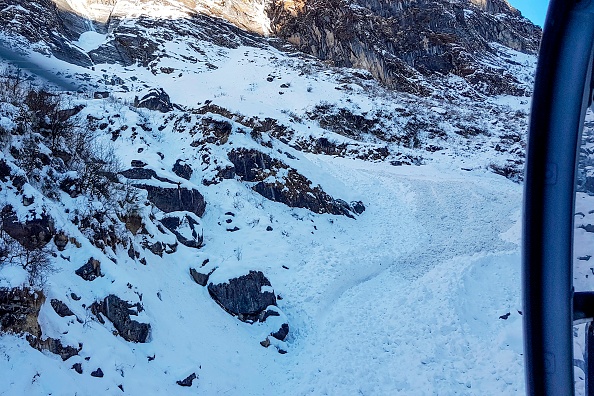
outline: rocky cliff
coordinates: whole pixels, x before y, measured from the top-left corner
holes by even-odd
[[[519,81],[492,62],[497,53],[491,43],[497,43],[524,53],[535,54],[538,48],[541,31],[504,0],[441,1],[437,0],[403,1],[379,0],[358,0],[353,2],[340,0],[315,0],[293,1],[273,0],[268,9],[273,33],[289,41],[302,51],[311,54],[336,66],[367,69],[380,81],[393,88],[419,94],[429,94],[429,90],[422,77],[455,75],[463,78],[479,92],[485,94],[529,94]]]
[[[157,1],[101,0],[43,0],[39,2],[4,1],[0,2],[4,8],[0,16],[11,34],[17,34],[38,45],[38,50],[53,54],[59,58],[84,66],[105,62],[116,62],[128,65],[138,62],[146,66],[157,57],[159,44],[167,41],[171,31],[184,32],[196,39],[229,42],[226,46],[246,43],[245,39],[229,41],[229,36],[246,37],[243,33],[223,23],[221,17],[245,31],[286,40],[300,51],[314,56],[334,66],[367,70],[376,79],[390,88],[426,96],[449,83],[448,75],[462,77],[472,88],[470,96],[510,94],[528,96],[531,88],[508,71],[498,45],[528,54],[536,54],[542,32],[504,0],[468,0],[456,1],[430,0],[411,1],[369,0],[346,1],[342,0],[281,0],[212,2],[180,0]],[[91,30],[109,34],[111,39],[93,52],[87,52],[74,43],[81,33]],[[138,26],[161,26],[160,39],[143,35]],[[183,28],[187,23],[194,27]]]

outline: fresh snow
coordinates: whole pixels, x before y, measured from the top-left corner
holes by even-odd
[[[477,137],[472,143],[453,133],[454,127],[443,120],[439,127],[450,134],[442,152],[423,152],[424,163],[419,166],[393,166],[388,163],[302,153],[271,138],[272,148],[260,147],[236,121],[226,149],[237,147],[253,148],[281,158],[335,198],[363,201],[367,210],[355,219],[314,213],[270,201],[233,179],[206,188],[200,181],[212,171],[200,167],[200,155],[188,133],[174,133],[171,126],[158,130],[166,115],[129,106],[148,87],[164,88],[173,102],[191,109],[210,101],[242,116],[272,117],[293,128],[297,137],[326,137],[341,144],[386,145],[369,136],[357,142],[325,130],[303,115],[324,101],[360,114],[378,109],[394,116],[394,124],[401,122],[398,110],[427,111],[438,118],[455,110],[463,116],[477,110],[433,99],[391,93],[371,83],[339,81],[350,71],[330,69],[309,58],[293,57],[269,47],[222,48],[206,42],[194,42],[204,52],[199,55],[184,39],[163,43],[166,56],[157,65],[176,69],[172,74],[105,63],[89,71],[34,52],[31,59],[63,74],[87,91],[87,98],[73,97],[73,102],[87,105],[80,117],[117,115],[113,127],[145,123],[153,126],[152,131],[133,134],[128,127],[114,144],[108,131],[100,133],[97,140],[111,145],[125,166],[140,158],[159,174],[182,185],[199,189],[208,204],[199,226],[204,232],[204,248],[190,249],[180,245],[176,253],[159,257],[146,252],[147,266],[129,258],[124,248],[107,254],[92,246],[71,221],[75,209],[83,212],[94,202],[64,195],[61,203],[50,202],[29,185],[27,193],[36,197],[34,206],[23,208],[14,190],[0,190],[0,201],[14,205],[24,217],[31,208],[46,208],[56,220],[56,226],[83,244],[80,249],[70,244],[55,260],[56,272],[50,275],[45,288],[47,299],[57,298],[65,302],[78,317],[60,318],[46,302],[39,316],[44,335],[59,338],[67,345],[84,344],[80,354],[63,363],[58,356],[33,350],[22,337],[0,336],[0,395],[83,395],[114,394],[141,395],[436,395],[523,395],[524,391],[520,288],[520,247],[522,187],[487,170],[497,153],[490,149],[497,136]],[[209,281],[216,284],[258,269],[265,273],[279,299],[280,316],[250,326],[224,312],[188,274],[191,267],[206,273],[216,268]],[[135,320],[151,324],[151,338],[147,344],[133,344],[113,335],[111,322],[100,325],[85,307],[111,293],[145,308]],[[535,59],[498,46],[510,59],[510,70],[529,82]],[[72,273],[91,257],[100,259],[104,276],[88,283]],[[529,98],[497,97],[480,106],[502,106],[526,116]],[[0,268],[0,286],[12,287],[26,282],[26,273],[13,265]],[[291,327],[286,343],[271,339],[272,345],[265,349],[259,344],[285,320]],[[89,30],[75,44],[87,51],[97,48],[107,37]],[[193,164],[194,174],[188,182],[169,171],[178,158]],[[590,255],[591,234],[577,230],[576,255]],[[590,267],[580,260],[575,285],[589,290]],[[594,204],[591,196],[578,195],[577,206],[585,223]],[[13,109],[0,107],[0,125],[10,129]],[[227,161],[224,148],[212,145],[211,156],[224,165]],[[92,90],[113,91],[110,100],[92,100]],[[192,373],[198,376],[189,390],[175,384]],[[123,79],[128,91],[108,82],[114,75]],[[119,8],[130,17],[142,13],[128,1],[129,9]],[[413,154],[418,151],[391,143],[390,148]],[[144,215],[163,216],[158,210],[146,206]],[[99,366],[106,375],[101,379],[89,376]],[[75,362],[83,366],[82,376],[70,368]],[[182,56],[196,56],[197,62],[190,65]],[[488,128],[499,133],[495,118]],[[82,298],[78,302],[70,298],[72,291]],[[183,11],[174,9],[167,12],[176,17]],[[454,88],[460,79],[452,77],[449,82]],[[227,232],[227,226],[237,226],[239,231]]]

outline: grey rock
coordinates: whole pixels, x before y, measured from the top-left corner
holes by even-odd
[[[146,108],[152,110],[159,111],[165,113],[173,110],[173,106],[171,102],[168,94],[162,89],[151,89],[148,93],[141,98],[135,97],[134,106],[138,108]]]
[[[524,89],[518,81],[489,64],[493,50],[491,43],[499,43],[519,51],[534,54],[538,49],[542,30],[520,16],[519,12],[502,0],[451,2],[436,0],[425,0],[418,2],[393,2],[382,0],[357,0],[353,2],[338,0],[304,0],[292,2],[274,2],[267,8],[274,33],[295,45],[298,49],[340,67],[367,69],[376,79],[390,87],[411,93],[425,95],[431,93],[426,85],[417,82],[424,77],[437,77],[452,74],[462,77],[477,90],[487,89],[484,93],[490,95],[505,93],[515,95],[523,93]]]
[[[40,215],[33,216],[31,220],[19,221],[11,205],[6,205],[0,213],[2,217],[2,230],[11,237],[16,240],[24,247],[30,250],[42,248],[51,240],[55,232],[53,219],[43,211]]]
[[[121,337],[130,342],[143,343],[147,342],[151,327],[149,323],[141,323],[131,319],[130,315],[138,315],[140,304],[133,305],[127,302],[114,295],[109,295],[101,302],[96,302],[93,304],[95,312],[101,313],[110,320],[118,331]],[[130,309],[136,306],[136,310]]]
[[[137,167],[118,172],[123,176],[128,179],[139,180],[149,180],[152,178],[157,178],[157,175],[155,171],[151,169],[146,169]]]
[[[55,312],[61,317],[74,316],[74,314],[66,304],[61,301],[56,299],[51,299],[50,303]]]
[[[165,228],[172,232],[180,243],[188,247],[195,248],[201,248],[203,245],[203,235],[202,231],[199,233],[197,228],[198,224],[191,216],[186,215],[181,218],[177,216],[168,216],[161,219],[161,222]],[[190,235],[182,235],[179,229],[182,224],[190,229]]]
[[[64,362],[65,361],[72,357],[78,355],[83,345],[79,344],[78,348],[69,345],[64,346],[60,340],[52,338],[48,338],[43,340],[39,337],[29,336],[27,339],[31,347],[32,347],[40,351],[46,350],[60,356]]]
[[[148,164],[140,160],[132,160],[131,162],[131,166],[134,168],[142,168],[146,166]]]
[[[337,215],[342,215],[353,218],[353,213],[357,213],[349,204],[342,200],[333,198],[318,186],[312,188],[311,181],[281,161],[256,150],[240,149],[235,149],[228,152],[228,157],[235,167],[235,171],[242,181],[257,182],[251,189],[270,200],[283,203],[291,207],[305,208],[319,214],[327,213]],[[274,176],[281,170],[288,170],[282,178],[273,182],[267,181],[270,176]],[[363,203],[357,203],[357,210],[364,210]]]
[[[196,283],[202,286],[206,286],[208,282],[209,277],[212,273],[214,270],[207,274],[204,274],[199,272],[193,268],[190,268],[190,274]]]
[[[87,263],[82,266],[75,271],[75,274],[87,281],[93,281],[98,277],[102,276],[101,271],[101,266],[99,261],[91,257],[87,262]]]
[[[61,232],[54,236],[54,243],[59,251],[63,251],[67,245],[68,243],[68,236]]]
[[[277,339],[281,341],[285,340],[289,332],[289,325],[285,323],[283,323],[279,329],[278,331],[271,333],[272,336]]]
[[[176,381],[177,384],[181,386],[188,387],[192,386],[193,380],[197,379],[197,375],[194,373],[192,373],[192,374],[185,378],[185,379],[178,381]]]
[[[148,193],[148,200],[154,204],[159,209],[166,213],[177,211],[186,211],[194,213],[199,217],[203,215],[206,205],[204,198],[200,192],[194,189],[188,189],[183,187],[173,188],[145,185],[135,185],[135,187],[145,189]]]
[[[36,291],[26,288],[0,288],[0,332],[8,332],[18,334],[29,334],[35,337],[41,337],[41,329],[38,323],[37,318],[41,307],[45,301],[45,297],[41,291]]]
[[[228,312],[233,315],[238,316],[239,320],[255,322],[266,309],[269,305],[276,305],[276,297],[274,293],[269,291],[261,292],[262,286],[271,286],[269,281],[261,271],[251,271],[246,275],[232,279],[227,283],[214,284],[210,283],[208,286],[208,290],[212,298]]]
[[[185,179],[188,180],[191,178],[193,171],[190,165],[186,164],[183,160],[178,159],[174,165],[172,169],[172,170],[176,175]]]
[[[91,372],[91,376],[100,378],[104,376],[104,374],[101,368],[97,368],[95,371]]]

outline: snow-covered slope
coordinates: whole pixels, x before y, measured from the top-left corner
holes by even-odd
[[[44,294],[45,302],[25,313],[40,323],[39,340],[55,339],[76,351],[63,361],[56,346],[26,339],[23,329],[0,336],[0,394],[52,394],[56,395],[139,394],[268,395],[523,394],[519,257],[521,189],[520,185],[529,97],[479,94],[466,80],[454,75],[442,76],[447,84],[422,97],[386,89],[363,70],[331,67],[280,42],[249,34],[211,16],[189,14],[190,2],[165,2],[155,9],[141,8],[142,2],[128,2],[121,19],[103,29],[92,23],[80,34],[60,38],[81,62],[57,60],[51,39],[26,46],[28,36],[21,30],[3,30],[4,40],[80,88],[80,92],[61,93],[57,113],[48,112],[32,93],[42,82],[20,80],[7,68],[1,104],[0,201],[3,211],[3,235],[48,217],[54,222],[44,228],[55,239],[43,246],[49,262],[43,277],[32,277],[22,255],[0,265],[0,293],[31,283]],[[274,293],[276,307],[266,307],[266,320],[226,312],[216,289],[251,273],[261,272],[270,283],[240,290],[254,299]],[[531,83],[535,57],[492,43],[492,60],[527,88]],[[130,303],[128,319],[151,326],[147,337],[131,337],[109,311],[117,302],[110,295]],[[113,3],[56,1],[57,5],[99,21]],[[52,130],[52,114],[70,129],[61,133]],[[88,169],[96,163],[113,165],[108,171]],[[65,303],[74,315],[61,316],[64,312],[54,300]],[[177,384],[195,373],[190,389]],[[289,335],[274,337],[287,324]],[[96,185],[85,184],[85,176],[96,178]],[[31,13],[24,6],[12,16]],[[206,287],[196,283],[209,273]],[[81,153],[97,159],[88,162]]]

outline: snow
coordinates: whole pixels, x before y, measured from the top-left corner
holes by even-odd
[[[98,48],[106,42],[106,35],[93,31],[88,31],[81,34],[78,40],[73,42],[73,43],[77,45],[85,51],[89,52]]]
[[[204,248],[192,249],[179,245],[176,253],[159,256],[144,251],[147,266],[130,257],[124,248],[105,253],[93,246],[72,222],[73,213],[97,204],[84,197],[73,199],[64,194],[59,202],[43,200],[36,188],[27,184],[27,193],[37,194],[34,207],[23,208],[15,191],[4,189],[0,198],[26,216],[32,208],[47,208],[59,228],[81,243],[80,249],[71,243],[53,260],[57,271],[49,276],[45,289],[48,301],[54,297],[66,303],[82,323],[72,317],[60,318],[46,302],[38,318],[45,336],[60,338],[66,345],[84,344],[80,354],[63,363],[59,357],[31,349],[24,339],[11,335],[0,336],[0,370],[8,380],[0,382],[0,395],[13,393],[69,395],[120,394],[119,384],[128,395],[164,394],[243,395],[383,395],[524,394],[520,288],[521,186],[487,170],[487,164],[493,160],[497,126],[489,125],[495,136],[467,143],[442,116],[456,110],[462,115],[471,110],[434,100],[394,94],[374,85],[342,84],[339,70],[326,68],[309,59],[294,58],[272,48],[239,47],[233,50],[194,40],[204,53],[200,55],[183,40],[164,42],[165,56],[157,65],[176,69],[172,74],[118,65],[95,65],[94,72],[33,53],[32,60],[71,75],[86,73],[99,88],[113,90],[110,100],[75,99],[87,104],[80,116],[112,117],[113,128],[147,122],[153,130],[124,130],[112,147],[126,168],[134,158],[149,162],[148,168],[184,187],[199,189],[208,204],[197,228],[204,231]],[[201,117],[188,111],[191,120],[176,134],[166,115],[128,106],[147,87],[162,87],[175,103],[193,109],[210,100],[238,115],[270,117],[294,128],[296,137],[326,137],[337,142],[374,146],[372,136],[357,141],[325,130],[311,120],[291,122],[324,101],[358,114],[378,110],[394,115],[394,125],[403,122],[396,109],[420,112],[420,106],[440,120],[448,138],[442,151],[422,153],[426,163],[420,166],[394,166],[386,162],[303,153],[271,137],[272,148],[259,146],[237,119],[232,120],[232,132],[226,145],[210,145],[210,156],[225,166],[227,150],[234,147],[254,148],[284,161],[336,199],[364,202],[366,209],[357,219],[317,214],[264,199],[244,183],[229,179],[208,187],[200,183],[213,169],[201,168],[201,155],[188,131]],[[215,269],[209,282],[220,283],[254,270],[262,270],[273,285],[261,289],[277,293],[280,317],[271,317],[264,323],[246,324],[227,314],[189,274],[190,267],[206,274]],[[151,324],[151,337],[146,344],[129,343],[117,336],[111,323],[99,324],[86,308],[111,293],[144,309],[135,320]],[[26,282],[26,273],[17,266],[0,266],[0,286],[13,287]],[[100,260],[103,276],[89,283],[72,273],[92,257]],[[528,112],[528,98],[500,97],[489,99],[488,105],[508,107],[510,111]],[[74,43],[88,52],[105,42],[106,36],[89,30]],[[515,70],[528,80],[533,59],[500,47],[512,61],[524,66]],[[181,179],[169,170],[180,157],[192,165],[194,172],[190,180]],[[578,229],[577,255],[587,255],[592,236]],[[130,3],[115,10],[130,17],[146,12],[158,14],[158,8],[147,11]],[[576,204],[585,217],[591,217],[592,197],[580,195]],[[287,321],[291,329],[285,343],[268,336]],[[575,273],[582,287],[588,288],[589,265],[582,265]],[[149,224],[147,232],[169,243],[174,237]],[[122,77],[130,91],[106,85],[111,76]],[[175,384],[194,372],[198,377],[189,390]],[[141,207],[142,216],[160,218],[164,215],[153,207]],[[0,124],[11,129],[10,111],[1,107]],[[392,143],[390,148],[415,155],[420,151]],[[110,142],[109,130],[97,133],[97,142]],[[99,366],[106,375],[101,379],[89,376]],[[179,17],[183,12],[174,8],[161,16]],[[73,363],[82,363],[82,376],[71,369]],[[180,55],[196,57],[197,63],[190,64]],[[266,349],[259,344],[268,337],[272,344]],[[142,184],[164,185],[153,179]],[[452,88],[462,80],[450,78]]]

